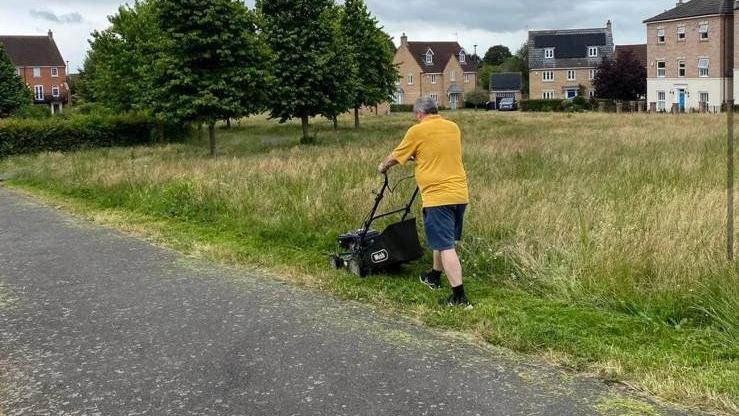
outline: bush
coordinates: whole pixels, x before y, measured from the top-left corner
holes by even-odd
[[[149,118],[139,115],[128,114],[116,116],[77,116],[66,118],[24,119],[7,119],[0,122],[0,157],[4,157],[9,155],[45,151],[67,151],[82,148],[118,146],[130,146],[151,143],[154,138],[155,123]]]
[[[28,119],[39,119],[50,118],[52,115],[49,106],[45,105],[29,105],[19,108],[10,115],[15,118]]]
[[[542,112],[563,111],[563,106],[566,100],[557,100],[531,99],[529,100],[523,100],[519,102],[519,106],[521,111],[528,112]]]
[[[392,104],[390,107],[390,111],[393,112],[412,112],[413,110],[413,105],[411,104]]]

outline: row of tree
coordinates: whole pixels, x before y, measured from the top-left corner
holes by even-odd
[[[355,113],[355,126],[359,127],[359,108],[389,101],[394,94],[398,77],[393,61],[392,41],[369,12],[362,0],[347,0],[339,6],[334,0],[257,0],[254,10],[247,8],[242,0],[141,0],[130,6],[123,6],[110,19],[111,27],[95,33],[77,86],[77,94],[84,100],[98,103],[115,111],[145,111],[162,121],[188,122],[208,126],[212,153],[215,152],[215,123],[266,111],[281,121],[297,118],[302,121],[303,142],[310,142],[309,119],[319,115],[336,120],[337,116],[353,109]]]

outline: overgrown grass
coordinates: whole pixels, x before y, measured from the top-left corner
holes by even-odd
[[[216,260],[273,268],[293,280],[352,299],[361,299],[405,312],[426,323],[471,332],[492,343],[539,355],[610,380],[620,380],[667,400],[730,413],[739,411],[739,276],[735,265],[724,261],[724,208],[723,118],[711,115],[683,116],[583,114],[494,114],[479,112],[447,113],[460,124],[465,135],[465,161],[473,193],[462,251],[469,294],[477,307],[469,313],[436,307],[436,296],[419,287],[414,276],[423,264],[405,269],[403,273],[361,280],[328,270],[322,253],[331,249],[336,235],[358,225],[371,202],[369,191],[379,185],[375,165],[398,142],[411,122],[406,114],[366,119],[363,130],[331,130],[328,123],[318,123],[319,145],[298,147],[298,124],[281,125],[257,117],[233,129],[220,131],[220,157],[209,159],[205,140],[169,146],[89,150],[70,154],[48,153],[0,161],[0,170],[12,176],[11,185],[71,202],[72,206],[124,228],[137,230],[179,250]],[[402,188],[390,198],[398,202],[407,195]],[[396,179],[412,172],[398,171]]]

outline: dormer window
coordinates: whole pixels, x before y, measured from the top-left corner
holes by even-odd
[[[461,63],[465,63],[466,59],[466,55],[464,51],[460,51],[459,56],[459,62]]]
[[[554,57],[554,48],[547,48],[544,50],[545,58],[546,59],[553,59]]]
[[[593,58],[598,57],[598,48],[596,47],[588,47],[588,57]]]
[[[425,57],[425,61],[427,65],[432,65],[433,63],[433,53],[431,49],[429,49],[426,53]]]

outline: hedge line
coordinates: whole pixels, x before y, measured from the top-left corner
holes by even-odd
[[[575,112],[593,109],[592,108],[592,104],[583,97],[579,96],[572,100],[562,99],[538,99],[522,100],[519,104],[521,111],[528,112]]]
[[[94,116],[90,115],[65,118],[29,119],[10,119],[0,120],[0,157],[16,154],[31,153],[45,151],[67,151],[83,148],[138,145],[150,143],[154,140],[155,124],[151,119],[140,115]]]

